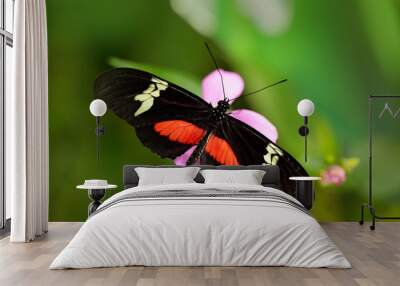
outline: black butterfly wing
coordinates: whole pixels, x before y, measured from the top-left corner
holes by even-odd
[[[128,68],[115,68],[101,74],[96,78],[94,88],[94,96],[105,101],[108,107],[120,117],[135,126],[157,122],[164,119],[192,119],[197,120],[207,118],[210,110],[212,106],[199,97],[188,91],[160,77],[144,71]]]
[[[143,144],[162,157],[175,158],[197,143],[202,134],[209,126],[209,116],[212,106],[196,95],[170,82],[152,74],[144,71],[127,68],[116,68],[100,74],[95,81],[94,90],[94,96],[105,101],[107,105],[116,115],[125,120],[135,128],[137,135]]]
[[[287,152],[256,130],[243,122],[228,115],[225,119],[220,122],[215,130],[213,135],[225,142],[230,146],[230,150],[219,150],[217,145],[213,146],[206,146],[206,151],[201,158],[201,164],[223,164],[228,161],[235,162],[225,158],[233,155],[229,153],[233,153],[238,164],[243,165],[267,164],[279,166],[280,170],[282,185],[288,190],[293,188],[293,184],[288,178],[292,176],[307,176],[307,173],[300,163]],[[210,139],[209,144],[213,144],[213,139]]]

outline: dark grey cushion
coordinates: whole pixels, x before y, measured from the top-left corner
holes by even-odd
[[[279,167],[270,165],[262,165],[240,166],[228,166],[220,165],[222,166],[199,165],[195,167],[199,167],[202,169],[210,169],[233,170],[242,170],[251,169],[262,170],[266,172],[264,176],[262,181],[262,185],[265,186],[272,187],[280,189],[281,187],[280,182],[280,178]],[[182,168],[181,166],[169,165],[153,166],[155,165],[125,165],[123,168],[123,181],[124,189],[130,188],[138,185],[139,178],[135,170],[136,167],[142,167],[155,168],[159,167],[168,168]],[[195,181],[199,183],[203,183],[204,179],[199,172],[195,179]]]

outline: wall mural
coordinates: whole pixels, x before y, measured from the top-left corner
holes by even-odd
[[[112,111],[134,127],[139,138],[144,145],[154,152],[164,158],[174,159],[177,164],[190,165],[196,164],[219,165],[252,165],[265,164],[276,165],[280,167],[283,187],[290,188],[289,176],[306,176],[307,172],[292,156],[276,144],[277,133],[272,124],[260,114],[246,109],[230,110],[233,101],[241,95],[244,87],[243,81],[238,74],[218,69],[207,76],[203,83],[203,99],[184,89],[166,80],[147,72],[128,68],[117,68],[105,72],[96,79],[94,91],[95,97],[104,100]],[[267,133],[274,141],[271,140],[261,132]],[[276,83],[263,88],[260,91],[277,84]],[[251,92],[246,95],[255,94]]]
[[[186,145],[179,149],[180,156],[174,159],[162,158],[144,146],[130,125],[110,111],[101,119],[106,131],[101,141],[101,161],[96,160],[96,146],[95,121],[87,108],[93,99],[93,82],[100,73],[111,68],[127,67],[150,72],[160,79],[164,79],[188,90],[214,107],[221,98],[220,78],[203,44],[204,39],[212,45],[218,64],[223,67],[228,87],[230,76],[234,79],[237,96],[231,107],[230,116],[252,127],[280,149],[284,149],[301,163],[311,176],[321,176],[321,182],[316,185],[316,202],[312,212],[321,221],[359,221],[360,205],[368,199],[368,94],[399,94],[400,54],[396,48],[400,46],[400,10],[395,0],[367,1],[346,1],[346,8],[340,9],[335,1],[304,0],[299,6],[296,1],[256,1],[234,0],[207,1],[171,0],[137,1],[125,0],[113,1],[47,0],[49,65],[50,183],[50,221],[81,221],[86,218],[87,194],[75,191],[75,186],[86,179],[101,178],[119,186],[116,190],[110,191],[107,196],[119,191],[122,183],[122,165],[127,164],[185,164],[195,147]],[[400,184],[400,176],[396,176],[394,167],[392,172],[377,177],[374,199],[381,216],[400,213],[399,192],[394,191]],[[315,103],[316,111],[309,120],[308,157],[304,163],[304,140],[297,131],[303,120],[296,110],[297,102],[306,97]],[[384,130],[378,130],[373,145],[386,154],[400,154],[398,139],[391,135],[399,132],[386,126]],[[152,90],[138,98],[136,112],[143,112],[136,117],[145,117],[164,95],[167,90],[160,90],[160,97]],[[251,91],[286,77],[288,82],[256,95],[244,96],[247,91]],[[381,117],[398,123],[398,103],[389,103]],[[382,155],[384,159],[375,169],[387,170],[386,165],[397,166],[398,156]],[[239,77],[229,71],[239,71],[246,91],[240,92]],[[141,95],[150,86],[147,82],[138,91]],[[383,104],[375,113],[379,116],[384,108]],[[155,105],[144,111],[153,101]],[[181,146],[175,142],[168,142],[174,146]],[[263,145],[262,156],[267,153]]]

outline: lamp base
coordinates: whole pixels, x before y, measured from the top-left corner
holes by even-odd
[[[101,205],[101,201],[100,200],[104,197],[105,193],[105,189],[89,189],[88,192],[89,197],[92,201],[88,207],[88,216],[89,216],[94,212],[95,212],[97,208]]]
[[[309,130],[307,126],[304,125],[302,126],[298,129],[298,132],[301,136],[305,136],[309,134]]]

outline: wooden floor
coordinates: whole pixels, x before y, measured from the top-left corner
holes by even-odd
[[[138,285],[142,286],[163,285],[171,286],[186,285],[260,285],[380,285],[385,286],[400,285],[400,223],[379,223],[375,232],[371,232],[367,225],[361,226],[356,223],[335,223],[323,224],[324,228],[351,262],[354,268],[348,270],[332,269],[311,269],[280,267],[133,267],[78,270],[48,270],[48,266],[81,226],[81,223],[50,223],[49,233],[43,237],[31,243],[25,244],[10,244],[7,237],[0,241],[0,286],[35,285],[66,285],[70,286],[81,285]]]

